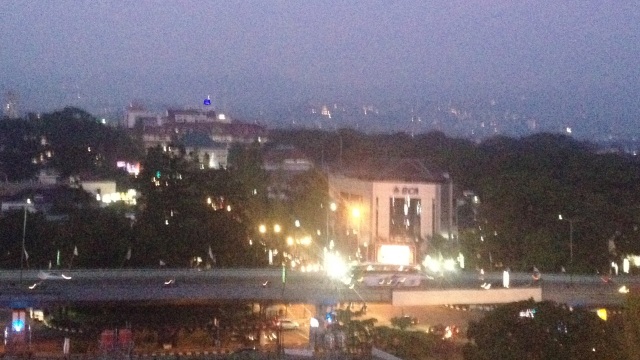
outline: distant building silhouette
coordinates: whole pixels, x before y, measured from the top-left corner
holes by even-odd
[[[18,98],[17,94],[11,91],[7,91],[5,94],[3,104],[2,102],[3,110],[3,115],[8,118],[19,118],[18,103]]]

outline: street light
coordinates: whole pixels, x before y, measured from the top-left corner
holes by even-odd
[[[273,265],[273,256],[278,254],[278,240],[277,236],[282,232],[282,227],[278,224],[273,224],[273,234],[268,228],[266,224],[261,224],[257,227],[262,239],[265,248],[268,248],[269,256],[269,265]]]
[[[362,216],[361,209],[360,207],[356,205],[351,208],[351,215],[353,219],[354,232],[356,236],[355,237],[355,245],[356,257],[358,256],[359,252],[360,243],[361,235],[361,226]],[[355,228],[357,225],[357,229]]]
[[[337,204],[335,202],[331,202],[328,207],[326,213],[326,242],[325,246],[328,246],[330,242],[329,226],[330,218],[330,212],[336,212],[337,208]]]
[[[22,250],[21,254],[20,273],[20,285],[22,285],[23,273],[23,266],[25,258],[26,252],[25,244],[26,232],[27,211],[28,207],[31,203],[31,199],[27,199],[25,204],[24,205],[23,229],[22,240]]]
[[[570,231],[569,236],[569,245],[570,257],[569,262],[570,270],[569,268],[570,276],[570,284],[573,285],[573,268],[572,270],[573,264],[573,224],[575,220],[576,219],[564,219],[561,213],[557,216],[559,220],[565,220],[569,222],[569,227]]]
[[[569,222],[570,228],[569,247],[570,253],[570,257],[569,264],[571,265],[573,262],[573,227],[574,219],[564,219],[561,213],[558,217],[560,221],[561,220],[565,220]]]

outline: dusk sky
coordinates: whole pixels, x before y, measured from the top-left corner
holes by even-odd
[[[217,106],[230,106],[255,99],[256,103],[296,101],[316,97],[357,101],[383,97],[396,98],[424,93],[465,95],[535,91],[630,93],[638,90],[640,47],[640,8],[636,1],[545,1],[483,0],[437,1],[422,0],[310,1],[221,1],[27,0],[23,1],[1,0],[0,5],[0,92],[12,90],[19,94],[21,111],[46,111],[72,104],[94,111],[100,108],[121,108],[134,98],[150,104],[198,105],[208,94]]]

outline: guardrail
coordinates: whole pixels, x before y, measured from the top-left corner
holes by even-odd
[[[173,277],[177,276],[195,278],[207,278],[212,277],[229,278],[238,277],[242,278],[259,277],[279,277],[283,274],[281,268],[215,268],[203,270],[197,269],[173,268],[163,268],[159,269],[147,268],[139,269],[73,269],[69,270],[59,269],[51,270],[45,269],[31,270],[22,270],[22,277],[19,270],[0,270],[0,281],[17,281],[21,277],[25,280],[33,280],[42,279],[43,274],[54,277],[64,275],[73,279],[134,279],[160,277]],[[292,271],[288,270],[287,277],[325,277],[324,273],[319,273]]]

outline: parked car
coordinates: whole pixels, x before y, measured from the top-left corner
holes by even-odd
[[[277,323],[277,327],[281,328],[283,330],[293,330],[299,328],[299,324],[295,321],[288,319],[279,319]]]
[[[418,318],[409,316],[410,315],[406,315],[402,316],[403,319],[407,319],[410,324],[413,325],[417,325],[419,322]]]
[[[442,338],[443,337],[444,337],[446,331],[446,327],[442,324],[436,324],[438,325],[431,326],[428,330],[428,332]]]
[[[458,335],[460,330],[459,329],[456,325],[452,325],[446,326],[442,324],[438,324],[429,328],[428,332],[433,334],[444,339],[448,339],[459,336]]]

